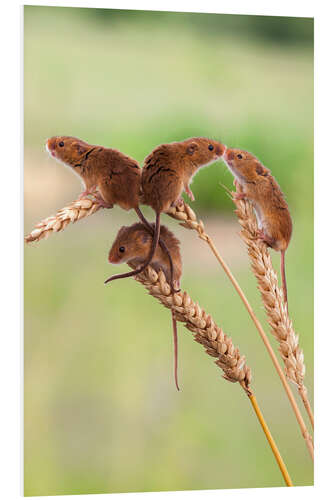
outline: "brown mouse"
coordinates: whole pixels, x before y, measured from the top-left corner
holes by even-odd
[[[183,141],[160,145],[153,150],[145,159],[142,174],[142,193],[141,202],[152,207],[156,214],[155,227],[155,232],[150,251],[140,271],[150,263],[156,250],[160,235],[160,216],[162,212],[167,212],[172,205],[176,205],[184,203],[181,196],[184,189],[194,202],[194,196],[189,187],[191,181],[196,172],[201,168],[221,158],[225,150],[225,146],[217,141],[201,137],[187,139]],[[109,280],[116,279],[124,275],[115,275]]]
[[[251,201],[256,215],[259,229],[258,237],[264,241],[267,245],[277,251],[281,251],[281,275],[285,302],[288,309],[286,276],[285,271],[285,253],[289,245],[292,233],[292,221],[288,206],[284,198],[284,196],[277,182],[268,169],[253,155],[246,151],[231,148],[226,150],[223,158],[235,178],[235,184],[238,191],[234,196],[238,199],[247,199]]]
[[[147,256],[149,255],[153,238],[151,234],[143,223],[136,223],[130,226],[124,226],[120,229],[110,250],[108,259],[111,264],[120,264],[125,262],[131,267],[135,269],[147,260]],[[179,287],[182,273],[182,263],[180,249],[180,242],[166,226],[162,225],[160,228],[161,237],[169,249],[173,263],[173,270],[174,286]],[[171,275],[168,256],[157,246],[150,263],[156,272],[162,270],[165,275],[167,281],[171,286]],[[172,312],[173,335],[174,341],[174,375],[176,387],[179,391],[178,378],[178,349],[177,324],[173,310]]]
[[[83,183],[85,189],[79,197],[93,195],[101,207],[111,208],[116,204],[125,210],[134,209],[141,220],[153,235],[154,231],[143,215],[139,207],[139,198],[141,187],[141,168],[135,160],[115,149],[90,144],[78,138],[69,136],[54,136],[46,141],[46,148],[50,155],[65,165],[71,167],[72,171],[78,175]],[[160,245],[169,257],[170,268],[172,272],[172,260],[162,239]]]

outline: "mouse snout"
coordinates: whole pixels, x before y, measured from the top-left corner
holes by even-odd
[[[108,259],[109,263],[114,264],[118,264],[122,263],[123,260],[122,257],[115,249],[111,248],[109,252]]]
[[[111,250],[110,250],[108,258],[109,263],[115,264],[116,262],[117,264],[117,260],[116,257]]]
[[[234,158],[234,152],[230,149],[225,149],[225,151],[223,155],[224,160],[227,161],[232,161]]]
[[[215,151],[217,159],[224,155],[226,148],[226,146],[222,144],[217,144],[217,147],[216,145]]]
[[[56,137],[50,137],[46,142],[46,149],[53,155],[54,155],[56,143]]]

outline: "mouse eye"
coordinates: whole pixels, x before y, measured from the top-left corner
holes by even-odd
[[[209,150],[212,151],[214,150],[214,147],[211,143],[208,147]]]
[[[237,154],[237,158],[239,159],[243,159],[243,158],[242,154]]]
[[[62,141],[60,141],[58,145],[60,146],[58,147],[63,147],[64,146],[64,142]]]
[[[123,246],[119,247],[119,251],[120,253],[124,253],[125,252],[125,248],[126,247]]]

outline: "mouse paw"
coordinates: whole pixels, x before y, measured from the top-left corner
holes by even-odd
[[[266,235],[262,229],[259,229],[257,233],[257,238],[267,244],[267,246],[272,247],[274,243],[274,240],[267,235]]]
[[[95,192],[94,195],[94,199],[96,203],[97,203],[99,207],[104,208],[113,208],[113,204],[108,203],[104,200],[100,194]]]
[[[245,194],[240,192],[236,192],[236,194],[235,191],[233,194],[233,198],[236,200],[242,200],[246,199],[246,195]]]
[[[191,201],[195,201],[195,198],[191,190],[188,185],[186,186],[185,187],[185,191],[191,200]]]
[[[94,195],[97,189],[97,186],[92,186],[91,188],[87,189],[84,191],[79,195],[79,199],[85,198],[86,197],[90,195]]]
[[[181,197],[179,198],[172,203],[173,206],[177,208],[182,208],[184,205],[184,201]]]

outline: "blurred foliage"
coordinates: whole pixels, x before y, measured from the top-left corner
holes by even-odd
[[[35,221],[48,215],[78,194],[80,187],[76,177],[48,158],[44,150],[45,139],[53,134],[75,135],[89,142],[117,148],[141,161],[157,144],[199,135],[220,139],[228,145],[252,151],[272,170],[288,199],[294,219],[294,235],[287,257],[287,274],[291,311],[305,354],[307,382],[312,400],[313,344],[313,19],[194,14],[26,6],[24,28],[25,227],[28,232]],[[218,370],[184,329],[180,327],[181,394],[176,393],[172,380],[171,315],[130,279],[105,288],[102,281],[113,271],[106,261],[107,251],[120,225],[134,221],[135,215],[115,209],[100,213],[25,251],[25,495],[281,486],[281,476],[245,397],[237,386],[221,381]],[[184,269],[183,287],[229,332],[254,371],[254,386],[268,422],[296,485],[313,484],[312,466],[287,400],[260,340],[234,292],[201,241],[172,221],[164,219],[182,241]],[[265,318],[232,212],[233,206],[220,183],[232,188],[232,176],[220,161],[198,173],[191,187],[196,197],[194,208],[207,224],[219,213],[211,236],[218,239],[223,254],[228,249],[228,262],[263,322]],[[278,266],[279,255],[273,254],[274,263]]]
[[[196,13],[128,10],[114,9],[99,9],[81,8],[79,12],[72,12],[76,19],[80,18],[98,22],[103,29],[111,29],[121,23],[127,23],[137,27],[141,24],[165,23],[178,26],[181,30],[189,28],[216,37],[237,31],[237,35],[241,37],[268,41],[280,44],[304,44],[312,46],[313,42],[313,18],[307,18],[237,15]]]

